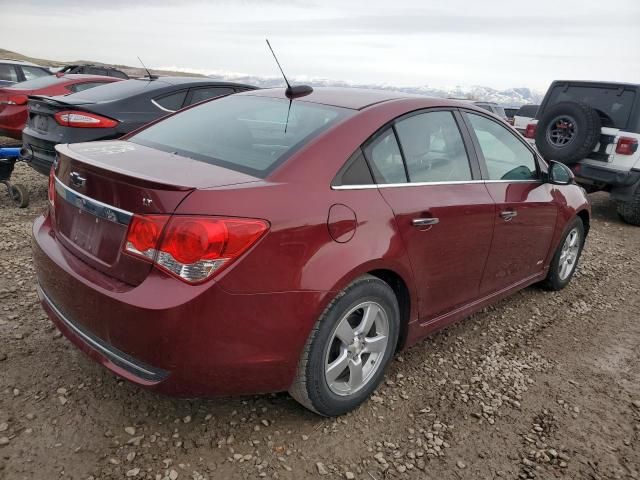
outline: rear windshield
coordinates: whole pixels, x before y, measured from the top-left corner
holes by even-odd
[[[550,92],[548,101],[545,108],[549,108],[552,105],[561,102],[568,101],[585,103],[605,115],[604,116],[603,126],[612,127],[622,129],[627,127],[635,99],[635,92],[632,90],[600,86],[577,86],[557,85]]]
[[[48,75],[40,77],[34,79],[14,84],[10,87],[14,89],[29,90],[33,90],[45,88],[59,83],[65,82],[67,80],[62,77],[57,77],[54,75]]]
[[[539,105],[524,105],[519,108],[519,109],[516,114],[516,116],[535,118]]]
[[[123,99],[139,94],[147,90],[154,90],[160,86],[164,87],[170,85],[160,80],[144,80],[133,79],[111,83],[100,87],[91,89],[72,95],[73,100],[85,100],[89,103],[105,102]]]
[[[212,164],[251,174],[263,178],[300,147],[341,119],[350,114],[352,110],[294,100],[290,104],[289,100],[255,96],[233,95],[208,102],[178,113],[130,137],[129,141]]]

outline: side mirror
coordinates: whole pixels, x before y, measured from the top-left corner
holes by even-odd
[[[560,185],[568,185],[574,183],[575,177],[571,169],[564,164],[554,161],[550,161],[549,164],[548,179],[549,183]]]

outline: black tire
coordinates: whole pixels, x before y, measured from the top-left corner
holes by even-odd
[[[547,277],[542,284],[546,289],[556,291],[560,290],[566,287],[571,280],[576,270],[584,246],[585,238],[585,229],[582,220],[577,216],[569,225],[558,246],[550,265]],[[563,276],[561,272],[562,265],[561,260],[563,249],[568,238],[574,230],[578,233],[579,237],[577,246],[578,248],[573,265],[567,276]]]
[[[636,190],[633,196],[629,201],[617,203],[617,210],[618,214],[623,221],[628,224],[636,226],[640,226],[640,185]]]
[[[571,164],[585,158],[594,148],[599,140],[601,128],[601,119],[597,112],[586,104],[575,102],[561,102],[547,109],[537,125],[535,139],[536,146],[545,160],[554,160],[566,164]],[[561,124],[566,126],[565,131],[570,132],[569,128],[575,129],[574,133],[562,137],[567,143],[561,145],[559,140],[553,140],[551,133]],[[569,120],[567,123],[563,119]]]
[[[18,184],[11,184],[11,198],[15,206],[21,208],[26,208],[29,204],[29,192],[25,186]]]
[[[354,281],[341,292],[336,297],[326,309],[312,329],[300,359],[296,377],[289,390],[290,395],[305,407],[319,415],[328,416],[338,416],[356,408],[367,399],[383,379],[385,371],[392,359],[396,348],[400,327],[400,313],[397,299],[391,287],[383,281],[370,275],[366,275]],[[388,337],[386,348],[376,363],[377,367],[368,367],[373,370],[360,389],[349,394],[336,394],[329,385],[325,374],[326,362],[336,339],[334,335],[339,324],[351,310],[366,302],[373,303],[382,309],[388,321]],[[370,357],[364,358],[367,354],[363,352],[361,364],[367,368]],[[351,370],[347,369],[348,373],[350,378]],[[375,361],[371,360],[371,366]]]

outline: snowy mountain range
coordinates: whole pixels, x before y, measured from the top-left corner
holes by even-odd
[[[388,84],[362,84],[321,78],[305,77],[294,77],[289,80],[297,84],[308,84],[314,86],[350,87],[380,89],[404,92],[411,94],[420,94],[434,97],[466,99],[495,102],[505,106],[518,106],[524,104],[539,104],[545,94],[525,87],[500,90],[483,86],[456,86],[448,88],[425,86],[399,86]],[[249,84],[263,88],[267,88],[283,86],[283,79],[279,77],[268,77],[222,71],[202,71],[195,70],[195,72],[206,75],[214,79],[222,81],[230,81]],[[164,70],[183,71],[178,67],[172,66],[170,67],[160,67]],[[193,68],[184,71],[194,72]]]

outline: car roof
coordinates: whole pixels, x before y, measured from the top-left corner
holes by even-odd
[[[618,82],[605,81],[585,80],[554,80],[551,84],[555,86],[559,84],[569,84],[579,86],[591,86],[616,87],[631,87],[636,88],[640,86],[640,84],[636,83]]]
[[[129,79],[132,81],[145,81],[153,83],[162,84],[178,86],[183,85],[205,84],[215,86],[228,86],[241,87],[255,89],[256,87],[251,85],[231,82],[219,81],[205,77],[170,76],[159,76],[152,79],[146,77]]]
[[[47,68],[28,61],[9,59],[1,59],[0,57],[0,63],[10,64],[19,65],[34,66],[43,68]]]
[[[368,89],[353,87],[314,87],[313,92],[307,95],[297,97],[296,100],[356,110],[361,110],[384,102],[413,100],[418,102],[419,108],[442,107],[474,107],[472,102],[415,94],[410,94],[397,91]],[[239,93],[237,95],[259,96],[288,99],[285,93],[285,88],[271,88]]]
[[[405,99],[429,99],[426,96],[395,91],[344,87],[317,87],[309,94],[295,98],[301,101],[321,104],[357,110],[361,110],[370,106],[384,102]],[[288,99],[285,93],[285,88],[272,88],[240,93],[239,95],[262,96],[276,98]],[[441,98],[436,99],[443,105],[460,105]]]

